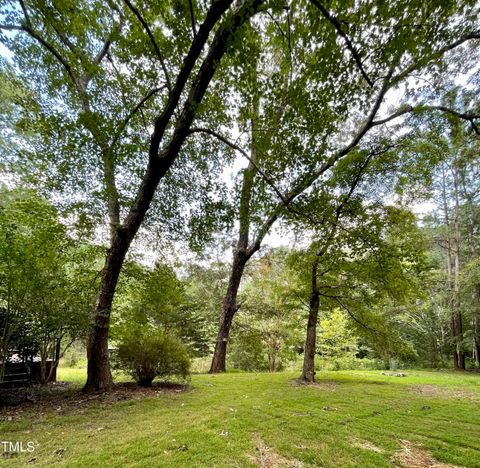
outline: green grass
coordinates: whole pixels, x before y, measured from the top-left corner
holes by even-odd
[[[0,440],[38,440],[39,446],[34,454],[23,454],[0,462],[7,466],[22,466],[34,456],[36,466],[107,467],[159,466],[164,467],[216,467],[253,466],[259,436],[271,452],[296,462],[296,466],[350,467],[390,467],[392,454],[400,448],[400,440],[408,440],[421,446],[440,462],[469,467],[480,467],[480,375],[421,371],[407,371],[408,377],[387,377],[376,371],[345,371],[318,374],[319,383],[332,382],[336,385],[313,386],[293,386],[294,373],[203,375],[192,376],[192,391],[164,395],[139,401],[126,401],[107,406],[90,406],[82,414],[59,415],[52,413],[25,416],[19,420],[0,423]],[[60,369],[59,378],[81,384],[84,380],[84,370]],[[434,385],[439,394],[429,396],[412,392],[411,386]],[[353,442],[355,438],[374,443],[382,452],[356,447]],[[63,455],[54,452],[60,448],[65,449]]]

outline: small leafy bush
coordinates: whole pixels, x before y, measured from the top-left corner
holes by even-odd
[[[136,328],[123,335],[113,358],[115,369],[124,371],[131,375],[140,386],[150,387],[156,377],[166,378],[179,377],[185,380],[190,374],[190,359],[187,350],[179,339],[160,330],[155,330],[144,328]]]

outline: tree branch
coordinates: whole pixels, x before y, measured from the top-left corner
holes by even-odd
[[[422,60],[413,63],[408,67],[392,79],[392,83],[397,83],[401,81],[414,71],[420,69],[424,66],[431,62],[433,58],[442,56],[447,52],[456,48],[468,41],[476,39],[480,39],[480,31],[474,31],[461,37],[455,41],[451,43],[446,45]]]
[[[293,292],[294,294],[301,303],[306,309],[307,310],[309,310],[310,306],[309,305],[300,295],[297,291],[293,290]]]
[[[155,88],[149,91],[139,102],[128,114],[122,122],[119,127],[110,145],[111,148],[113,148],[117,142],[123,132],[127,126],[129,122],[150,98],[165,88],[161,87],[159,88]]]
[[[450,114],[462,120],[468,121],[477,135],[480,135],[480,129],[474,120],[480,120],[480,114],[474,114],[470,112],[462,113],[444,106],[431,106],[426,105],[422,106],[418,106],[412,110],[421,111],[435,111],[437,110],[445,113]]]
[[[24,23],[18,26],[16,25],[0,25],[0,29],[9,30],[16,30],[25,32],[38,42],[53,55],[65,70],[71,79],[74,85],[78,89],[80,89],[80,84],[75,75],[71,66],[65,58],[61,55],[59,51],[36,31],[33,28],[28,11],[23,0],[19,0],[24,16]]]
[[[253,165],[255,169],[264,179],[270,187],[271,187],[282,202],[287,203],[284,196],[275,185],[273,181],[256,163],[241,147],[234,143],[230,141],[225,137],[218,133],[207,128],[199,127],[193,127],[189,130],[189,134],[198,132],[202,132],[213,136],[228,146],[235,150],[239,152]]]
[[[19,0],[19,2],[25,18],[26,24],[31,27],[31,22],[29,14],[25,4],[23,0]]]
[[[193,41],[189,51],[177,76],[177,80],[170,94],[168,102],[161,115],[156,118],[154,124],[154,130],[151,139],[149,154],[150,160],[158,158],[158,150],[166,128],[174,112],[177,107],[182,93],[195,64],[202,51],[205,44],[212,30],[225,12],[230,6],[233,0],[216,0],[208,11],[206,17]],[[192,105],[192,99],[188,105]]]
[[[164,73],[167,87],[170,92],[172,87],[168,72],[163,55],[156,41],[150,28],[138,9],[132,4],[130,0],[123,0],[127,6],[137,18],[140,22],[148,35],[155,51],[159,59],[162,69]]]
[[[71,79],[73,83],[77,90],[81,90],[80,84],[75,75],[71,66],[63,56],[56,49],[56,48],[47,41],[29,25],[25,25],[20,28],[28,34],[38,42],[54,56],[63,67]]]
[[[318,8],[324,17],[332,24],[339,35],[343,38],[348,49],[351,53],[362,75],[370,87],[373,87],[374,84],[366,72],[359,54],[357,50],[347,35],[343,30],[340,21],[332,15],[329,12],[318,0],[309,0],[313,5]]]
[[[255,251],[259,249],[262,241],[270,228],[276,221],[280,215],[282,209],[285,205],[287,206],[297,197],[313,184],[320,177],[357,146],[367,132],[372,128],[375,117],[387,92],[391,86],[390,80],[395,69],[392,65],[384,80],[384,82],[375,100],[371,110],[365,122],[352,139],[350,143],[329,157],[317,170],[312,173],[304,180],[300,180],[284,197],[286,202],[279,203],[272,213],[259,230],[256,238],[249,250]]]
[[[108,35],[106,38],[102,48],[101,48],[94,59],[94,63],[98,65],[99,65],[108,52],[113,40],[113,38],[117,33],[121,27],[121,23],[118,23],[113,26],[112,30]]]
[[[225,12],[230,6],[233,0],[216,0],[212,4],[192,43],[190,50],[178,75],[175,86],[170,94],[169,101],[164,111],[155,121],[155,127],[150,141],[149,156],[148,164],[135,200],[126,218],[123,226],[118,230],[119,244],[129,245],[143,220],[153,198],[156,189],[160,181],[173,164],[185,140],[198,108],[219,63],[226,51],[228,42],[242,25],[258,12],[265,0],[246,0],[235,13],[224,21],[216,32],[207,54],[194,79],[180,115],[176,122],[169,142],[159,154],[158,150],[166,128],[178,104],[182,92],[191,74],[196,61],[208,39],[210,33]]]
[[[364,172],[374,155],[380,154],[388,150],[377,152],[371,151],[367,158],[363,161],[355,175],[354,179],[351,184],[348,192],[343,198],[339,205],[336,207],[334,221],[329,222],[326,214],[319,223],[313,222],[315,224],[324,224],[328,221],[332,226],[330,232],[323,245],[316,253],[316,262],[319,263],[321,257],[326,254],[327,251],[330,246],[339,226],[339,220],[346,205],[351,198],[357,187]],[[307,218],[308,220],[312,222],[311,217],[301,212],[295,212]]]
[[[405,105],[407,106],[403,106],[396,111],[394,112],[390,115],[383,119],[376,120],[372,122],[372,127],[377,126],[379,126],[389,122],[394,119],[403,115],[410,113],[414,110],[414,107],[410,105]]]
[[[372,334],[374,335],[378,335],[378,332],[364,323],[354,315],[351,311],[348,306],[347,306],[340,300],[338,296],[328,296],[335,300],[348,314],[352,319]]]
[[[21,31],[25,31],[24,27],[23,27],[20,25],[2,24],[0,24],[0,30],[4,30],[11,31],[16,30]]]
[[[79,50],[62,31],[57,27],[56,22],[57,21],[51,20],[50,23],[56,33],[65,46],[73,53],[77,55],[81,55],[83,59],[85,56],[84,52]],[[47,22],[47,18],[43,11],[41,13],[43,17],[45,22]]]
[[[193,0],[189,0],[189,8],[190,12],[191,24],[193,36],[194,38],[197,34],[195,17],[194,13]]]
[[[468,121],[477,135],[480,135],[480,129],[474,120],[480,120],[480,114],[475,114],[471,112],[467,112],[463,113],[449,108],[445,106],[426,105],[422,104],[415,106],[407,105],[400,108],[390,115],[383,119],[377,120],[372,122],[372,127],[381,125],[387,123],[392,120],[408,113],[419,112],[440,111],[444,113],[450,114],[462,120]]]

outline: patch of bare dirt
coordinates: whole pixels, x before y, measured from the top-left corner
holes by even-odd
[[[402,448],[391,457],[391,461],[395,467],[400,468],[461,468],[454,465],[445,464],[435,460],[429,452],[407,440],[399,440]]]
[[[292,382],[293,387],[294,386],[304,386],[316,388],[323,390],[334,391],[337,389],[338,385],[336,382],[332,381],[316,382],[312,382],[312,383],[304,381],[300,379],[297,379]]]
[[[87,408],[94,405],[107,406],[120,401],[136,400],[159,397],[166,394],[179,393],[189,390],[189,386],[183,385],[158,383],[149,388],[139,387],[134,383],[130,382],[116,384],[110,392],[104,393],[84,394],[76,387],[64,382],[58,382],[50,385],[15,389],[0,389],[0,420],[7,421],[16,420],[28,415],[42,416],[44,414],[54,412],[61,415],[80,413],[84,412]]]
[[[480,395],[474,392],[466,390],[453,389],[436,385],[430,384],[424,384],[420,385],[410,386],[410,391],[417,394],[425,396],[434,397],[443,397],[459,399],[468,399],[474,401],[480,401]]]
[[[383,451],[383,450],[372,443],[366,440],[361,439],[357,438],[353,438],[352,440],[351,438],[351,444],[356,447],[372,451],[378,453],[384,452]]]
[[[257,466],[263,468],[300,468],[304,466],[299,460],[290,460],[275,452],[271,448],[267,446],[258,433],[254,433],[253,438],[256,448],[256,455],[249,455],[250,460]]]

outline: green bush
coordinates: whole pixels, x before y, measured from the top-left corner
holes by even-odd
[[[140,386],[150,387],[153,380],[157,377],[165,378],[178,377],[185,379],[190,375],[190,359],[187,350],[178,338],[167,334],[160,330],[144,329],[131,330],[123,335],[113,358],[114,368],[130,374]]]

